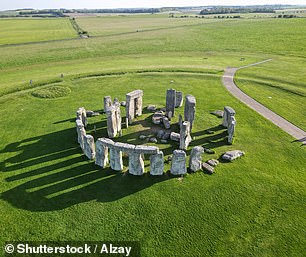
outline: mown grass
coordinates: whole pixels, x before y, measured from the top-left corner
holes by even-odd
[[[171,74],[155,73],[139,74],[129,74],[107,77],[67,80],[62,85],[71,87],[71,94],[65,98],[51,99],[34,98],[29,92],[2,97],[0,104],[7,106],[0,113],[6,122],[0,124],[1,131],[11,131],[3,135],[1,143],[1,202],[2,212],[0,241],[16,239],[23,240],[135,240],[140,242],[143,256],[205,256],[209,255],[242,256],[248,255],[261,256],[301,256],[303,241],[303,209],[300,200],[305,197],[303,167],[304,150],[287,135],[269,122],[242,104],[225,91],[218,78],[197,74],[175,73]],[[166,174],[160,178],[130,176],[107,169],[102,170],[84,157],[77,145],[74,121],[76,108],[81,105],[93,110],[101,110],[103,95],[110,95],[124,101],[126,91],[142,87],[144,91],[144,106],[153,103],[163,107],[165,103],[165,92],[173,79],[172,88],[197,95],[197,112],[193,134],[196,138],[187,152],[195,145],[203,145],[216,151],[215,155],[203,155],[204,160],[221,155],[224,151],[237,148],[246,151],[246,157],[232,163],[221,163],[213,177],[201,172],[187,175],[182,181]],[[208,113],[225,105],[233,106],[237,112],[237,133],[234,147],[227,145],[224,130],[220,126],[221,120]],[[122,138],[116,140],[139,144],[138,133],[148,133],[150,115],[146,113],[128,131],[124,129]],[[89,119],[88,132],[99,138],[106,134],[106,124],[104,115]],[[168,156],[176,145],[159,145]],[[213,135],[207,133],[207,129],[216,131]],[[142,119],[149,121],[143,124]],[[182,108],[176,111],[182,113]]]
[[[18,44],[22,43],[42,41],[53,40],[57,40],[69,38],[76,38],[77,35],[72,26],[69,19],[29,19],[25,18],[19,19],[13,19],[0,19],[0,45],[7,44]]]

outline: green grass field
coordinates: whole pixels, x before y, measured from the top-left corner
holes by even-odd
[[[274,60],[259,66],[239,70],[235,79],[240,88],[293,123],[305,129],[305,62],[306,52],[304,19],[247,19],[198,24],[192,24],[177,26],[166,22],[163,16],[141,15],[136,17],[76,18],[79,25],[91,35],[102,36],[86,39],[0,47],[0,113],[1,117],[0,164],[0,245],[9,240],[86,240],[90,241],[135,240],[140,242],[142,256],[303,256],[305,251],[305,147],[274,125],[241,103],[226,91],[220,80],[226,66],[239,67],[269,58]],[[152,178],[147,174],[141,177],[126,175],[127,168],[121,173],[99,168],[85,158],[76,142],[75,111],[80,106],[97,111],[103,109],[103,97],[107,94],[125,101],[125,94],[134,89],[144,89],[144,107],[151,103],[163,108],[165,104],[165,91],[170,87],[195,95],[197,99],[196,117],[193,132],[195,139],[187,150],[188,155],[194,145],[202,145],[217,151],[214,155],[203,154],[203,161],[218,157],[227,150],[240,149],[246,152],[246,156],[232,163],[221,163],[212,177],[200,172],[179,179],[166,174],[159,178]],[[209,113],[214,110],[221,109],[226,105],[232,106],[236,111],[237,126],[234,146],[226,144],[226,131],[220,126],[221,120]],[[115,140],[141,145],[140,134],[151,134],[150,113],[145,112],[132,127],[123,130],[123,136]],[[88,133],[96,138],[106,136],[106,116],[89,117]],[[174,143],[158,144],[167,157],[178,146]],[[141,25],[141,31],[128,34]],[[179,108],[174,121],[183,110]],[[171,167],[166,163],[165,171]],[[149,163],[146,158],[146,172]],[[124,157],[125,167],[128,160]],[[121,21],[130,19],[130,23]],[[55,19],[64,22],[68,20]],[[143,31],[152,28],[156,30]]]
[[[73,29],[69,20],[70,19],[43,19],[39,18],[35,19],[20,18],[16,19],[0,19],[0,45],[7,44],[17,44],[31,42],[43,41],[64,39],[71,38],[76,38],[77,36],[76,32]]]

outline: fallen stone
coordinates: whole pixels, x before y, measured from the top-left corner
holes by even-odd
[[[158,111],[154,113],[152,117],[152,122],[157,125],[160,124],[161,124],[162,119],[164,116],[163,112],[159,111]]]
[[[232,161],[236,159],[245,155],[246,154],[242,151],[238,150],[231,150],[233,151],[228,151],[223,154],[221,158],[224,160]]]
[[[206,163],[202,163],[202,167],[204,171],[205,171],[209,174],[213,174],[214,172],[214,168],[208,164]]]
[[[171,132],[170,135],[170,139],[174,141],[180,142],[180,134],[175,132]]]
[[[159,130],[157,133],[157,138],[162,139],[165,133],[165,131],[163,130]]]
[[[160,142],[164,144],[167,144],[169,142],[167,140],[161,139],[161,141]]]
[[[213,167],[216,167],[219,163],[219,161],[215,159],[211,159],[207,161],[207,165],[208,164]]]
[[[165,133],[162,138],[164,140],[169,140],[170,138],[170,132],[165,132]]]
[[[121,101],[120,105],[124,107],[126,106],[126,102],[125,101]]]
[[[147,108],[147,110],[151,112],[155,112],[156,110],[156,106],[154,105],[148,105]]]
[[[154,137],[152,137],[148,140],[153,143],[157,143],[158,142],[156,138]]]
[[[204,152],[210,154],[215,154],[215,151],[211,149],[207,148],[204,148]]]
[[[164,127],[167,129],[170,129],[171,124],[170,123],[169,119],[167,117],[163,117],[162,119]]]
[[[142,133],[139,137],[139,139],[143,140],[147,138],[147,136],[146,135],[142,135]]]
[[[209,113],[211,113],[211,114],[216,116],[220,118],[222,118],[224,113],[224,111],[220,110],[216,110]]]

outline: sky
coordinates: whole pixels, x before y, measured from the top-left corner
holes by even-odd
[[[126,8],[149,7],[158,7],[181,6],[196,6],[219,5],[252,5],[275,4],[306,5],[306,0],[201,0],[150,0],[104,0],[0,0],[0,10],[9,10],[26,8],[41,9],[63,8],[72,9],[80,9],[85,8],[89,9],[118,8]]]

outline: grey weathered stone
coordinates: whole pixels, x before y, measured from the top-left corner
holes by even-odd
[[[234,116],[230,116],[230,120],[228,126],[228,143],[231,144],[233,143],[233,139],[235,131],[236,123],[235,117]]]
[[[204,152],[204,151],[203,147],[199,146],[195,146],[192,150],[190,156],[189,163],[189,167],[191,171],[195,172],[201,169],[202,161],[202,155]]]
[[[174,150],[172,160],[171,167],[171,171],[170,169],[171,174],[176,175],[182,175],[186,173],[187,173],[186,160],[186,153],[182,150]]]
[[[111,107],[109,107],[107,113],[107,132],[109,137],[112,138],[116,137],[116,136],[118,132],[117,121],[116,112],[115,108]]]
[[[150,174],[153,175],[163,175],[164,169],[164,155],[162,151],[159,151],[157,154],[153,155],[150,156]]]
[[[78,138],[78,140],[77,140],[80,145],[81,149],[84,149],[84,136],[86,135],[86,131],[82,122],[80,119],[76,119],[76,127]]]
[[[176,100],[176,91],[173,89],[168,89],[166,95],[166,115],[170,120],[174,115],[175,106]]]
[[[126,105],[126,101],[121,101],[120,105],[121,103],[121,106],[125,107]]]
[[[214,172],[214,168],[207,163],[202,163],[202,167],[204,171],[205,171],[209,174],[213,174]]]
[[[158,142],[156,138],[154,137],[152,137],[148,140],[153,143],[157,143]]]
[[[165,132],[165,133],[162,138],[164,140],[169,140],[170,138],[170,132]]]
[[[134,151],[135,149],[135,145],[129,144],[127,143],[115,142],[114,147],[118,150],[123,152],[130,153]]]
[[[156,105],[148,105],[147,108],[147,110],[151,112],[155,112],[156,110]]]
[[[245,155],[246,154],[242,151],[238,150],[231,150],[233,151],[228,151],[223,154],[221,158],[225,160],[231,161],[236,159],[240,157]]]
[[[104,96],[104,112],[107,112],[112,105],[112,101],[111,96]]]
[[[87,158],[91,160],[95,158],[95,147],[94,138],[90,135],[84,135],[84,153],[87,157]]]
[[[232,108],[228,106],[226,106],[224,107],[224,111],[222,125],[227,128],[230,122],[231,116],[235,116],[235,110]]]
[[[169,119],[167,117],[163,117],[162,119],[164,127],[167,129],[170,129],[171,125]]]
[[[157,125],[161,123],[164,116],[164,115],[162,111],[158,111],[154,113],[152,117],[152,122]]]
[[[86,111],[86,116],[89,117],[98,116],[101,114],[98,112],[96,112],[89,110]]]
[[[139,137],[139,139],[143,140],[147,138],[147,136],[146,135],[142,135],[142,133]]]
[[[87,122],[87,118],[86,111],[84,107],[81,107],[77,110],[76,115],[77,117],[75,118],[81,120],[84,126],[85,127],[86,127],[88,123]]]
[[[142,145],[139,145],[135,146],[134,152],[142,154],[157,154],[159,150],[159,148],[155,146],[148,146]]]
[[[182,115],[180,114],[179,113],[179,117],[178,124],[180,128],[181,128],[183,121]]]
[[[112,140],[108,138],[99,138],[99,141],[103,143],[105,146],[109,147],[109,148],[114,146],[115,142]]]
[[[215,167],[219,164],[219,161],[215,159],[211,159],[206,162],[210,165],[210,166]]]
[[[122,152],[116,148],[115,147],[111,147],[110,150],[110,165],[111,169],[118,171],[122,171],[123,169]]]
[[[133,175],[143,175],[144,171],[144,162],[142,158],[141,153],[134,152],[130,152],[132,153],[129,153],[129,173]]]
[[[184,120],[190,122],[190,131],[192,131],[193,123],[195,118],[195,114],[196,100],[194,96],[190,95],[186,95],[185,100],[184,116]]]
[[[141,116],[142,114],[142,103],[143,91],[141,90],[136,90],[126,94],[126,115],[128,123],[129,124],[131,124],[133,119],[137,116]]]
[[[106,144],[104,143],[103,139],[99,138],[96,142],[96,149],[95,164],[103,168],[104,168],[108,165],[109,161],[108,156],[108,148]]]
[[[183,93],[180,91],[176,91],[176,95],[175,106],[177,108],[182,106],[183,104]]]
[[[180,149],[185,150],[187,150],[188,147],[192,139],[191,140],[190,131],[190,122],[188,121],[184,121],[181,126],[180,133]]]
[[[215,154],[215,151],[213,149],[205,148],[204,147],[204,152],[210,154]]]
[[[180,140],[180,134],[175,132],[171,132],[170,134],[170,138],[171,140],[179,142]]]
[[[220,118],[222,118],[224,113],[224,111],[220,110],[216,110],[211,112],[210,113]]]
[[[161,143],[166,144],[168,143],[168,141],[164,139],[161,139],[160,143],[161,141]]]
[[[165,133],[165,131],[163,130],[159,130],[157,133],[157,138],[162,139]]]

